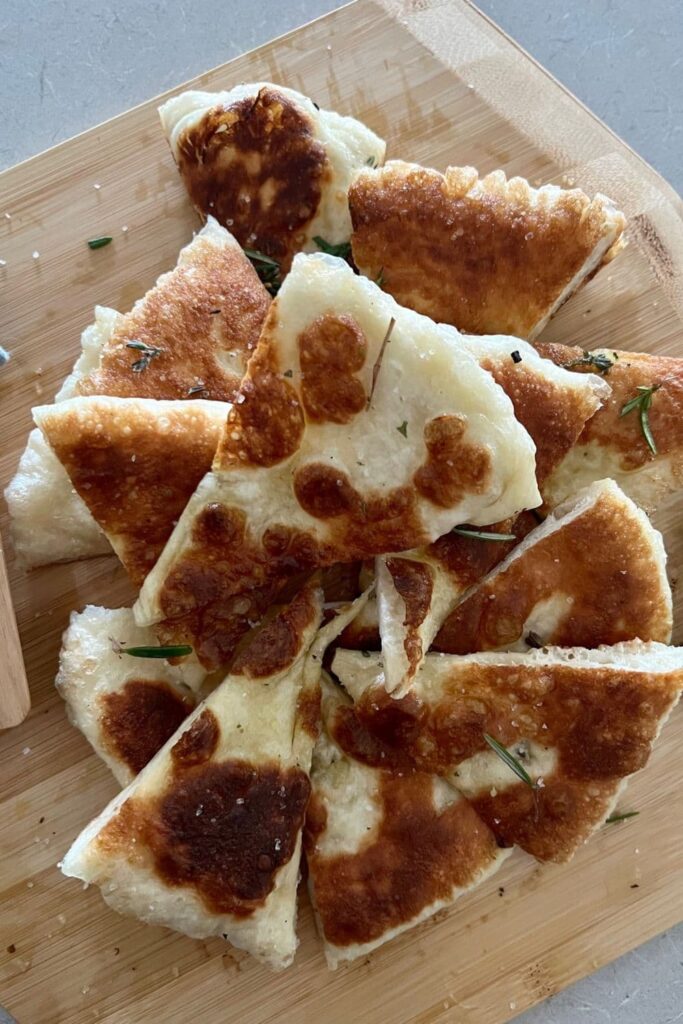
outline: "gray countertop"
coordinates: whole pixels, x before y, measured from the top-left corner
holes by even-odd
[[[341,5],[335,0],[112,0],[2,0],[0,7],[0,104],[4,123],[0,138],[0,167],[9,166],[236,55]],[[683,8],[678,0],[584,0],[566,6],[544,0],[481,0],[480,6],[681,191],[683,184]],[[683,1019],[683,928],[679,926],[518,1018],[518,1024],[672,1024]]]

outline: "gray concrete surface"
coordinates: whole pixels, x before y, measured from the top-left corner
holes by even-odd
[[[0,0],[0,166],[8,166],[339,5],[335,0],[119,0]],[[663,174],[679,190],[683,189],[683,8],[680,0],[580,0],[572,5],[549,0],[483,0],[479,5]],[[517,1019],[519,1024],[672,1024],[683,1019],[683,927],[675,928]]]

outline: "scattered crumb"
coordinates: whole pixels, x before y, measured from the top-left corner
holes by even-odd
[[[505,892],[505,888],[502,886],[501,885],[498,889],[498,893],[501,898],[503,896]]]
[[[0,259],[0,267],[4,267],[7,265],[6,260],[2,259]]]
[[[93,187],[96,190],[100,190],[102,186],[101,185],[100,183],[95,183],[94,182]]]
[[[28,745],[22,749],[22,754],[25,756],[30,754],[31,753],[31,749]]]
[[[128,225],[123,225],[121,228],[122,233],[127,233],[128,231]]]
[[[517,1005],[516,1002],[512,1001],[509,1004],[509,1006],[511,1010],[515,1010]]]
[[[39,824],[40,824],[44,823],[45,819],[44,815],[43,817],[42,815],[39,820]]]
[[[0,347],[0,366],[6,365],[9,361],[11,357],[11,353],[1,346]]]
[[[118,947],[114,947],[114,956],[119,955],[120,951],[120,948]]]
[[[639,888],[639,884],[638,883],[634,883],[630,885],[631,890],[632,889],[636,889]]]
[[[16,951],[16,947],[13,943],[8,946],[7,947],[7,952],[10,954],[14,954]]]
[[[33,881],[29,881],[28,883],[27,881],[27,888],[31,889],[34,887],[34,883]]]
[[[38,250],[34,250],[32,254],[32,259],[34,260],[38,260],[40,256],[40,252]]]
[[[11,219],[11,215],[9,212],[5,212],[4,216],[6,220],[10,221],[12,218]]]

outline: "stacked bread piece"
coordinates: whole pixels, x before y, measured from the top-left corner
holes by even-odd
[[[53,404],[34,410],[36,426],[7,494],[18,552],[29,566],[114,551],[140,593],[133,608],[76,611],[64,638],[57,681],[71,717],[125,788],[79,836],[61,863],[64,873],[98,885],[113,908],[197,937],[220,935],[277,970],[292,963],[296,948],[296,906],[301,857],[307,860],[310,893],[330,967],[369,952],[490,877],[516,846],[541,861],[566,861],[611,813],[627,778],[642,767],[683,686],[683,652],[671,646],[672,610],[663,541],[645,513],[683,482],[683,360],[531,343],[558,307],[623,246],[624,217],[609,199],[455,167],[445,173],[384,159],[385,143],[359,121],[324,110],[291,89],[259,82],[219,94],[183,93],[161,107],[162,123],[192,201],[207,221],[168,274],[126,315],[98,308],[73,371]]]

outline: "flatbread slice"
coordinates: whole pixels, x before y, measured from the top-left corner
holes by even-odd
[[[232,235],[211,218],[190,244],[181,251],[176,268],[160,277],[155,286],[125,315],[104,307],[95,307],[95,322],[83,331],[81,355],[56,397],[56,403],[80,395],[105,395],[162,399],[206,399],[229,402],[237,390],[251,350],[255,347],[270,299],[251,265]],[[108,553],[111,549],[104,534],[94,521],[38,430],[32,432],[16,473],[5,492],[11,518],[12,535],[16,552],[28,567]]]
[[[83,397],[35,408],[32,416],[65,470],[73,486],[112,545],[135,585],[139,586],[156,561],[196,486],[210,467],[224,426],[227,403],[198,400],[183,402],[133,398]]]
[[[401,555],[379,556],[376,567],[379,622],[387,686],[391,692],[401,694],[407,691],[440,626],[467,589],[497,563],[537,523],[529,513],[515,520],[497,524],[486,532],[517,537],[511,542],[471,540],[461,534],[449,533],[420,551]],[[545,481],[577,441],[585,425],[609,396],[609,387],[595,375],[574,375],[542,357],[528,344],[510,336],[463,337],[462,342],[510,397],[517,420],[525,427],[536,446],[536,478],[542,494]],[[578,379],[590,384],[588,388],[575,388]]]
[[[448,616],[434,642],[434,649],[456,655],[499,649],[522,651],[545,645],[593,647],[635,639],[670,642],[672,626],[672,595],[666,572],[666,554],[661,534],[653,528],[647,516],[610,479],[590,485],[563,504],[529,534]]]
[[[627,494],[645,509],[653,511],[666,495],[683,488],[683,359],[649,354],[599,349],[587,353],[578,348],[554,344],[539,344],[538,349],[542,355],[576,372],[603,372],[612,390],[611,395],[586,425],[577,443],[550,475],[544,486],[544,498],[552,506],[597,479],[609,476],[616,480]],[[644,410],[640,402],[623,416],[623,409],[639,397],[647,403]],[[649,445],[643,420],[645,412],[655,452]]]
[[[428,543],[459,522],[487,523],[538,503],[533,442],[514,417],[511,401],[459,341],[458,333],[398,306],[369,281],[354,274],[344,262],[331,256],[298,256],[273,306],[241,390],[235,401],[212,470],[199,485],[160,558],[143,585],[135,611],[141,624],[150,624],[299,571]]]
[[[350,183],[362,166],[383,162],[386,144],[360,121],[321,109],[302,93],[271,83],[240,84],[230,90],[216,93],[189,90],[167,101],[159,110],[162,124],[192,202],[201,215],[211,214],[232,231],[242,245],[274,259],[282,274],[288,270],[295,252],[317,250],[316,236],[331,244],[348,243],[351,233],[347,194]]]
[[[328,726],[336,742],[349,754],[371,765],[400,770],[434,771],[450,779],[504,845],[518,845],[541,861],[567,861],[611,813],[628,776],[646,766],[653,744],[683,688],[683,650],[661,644],[633,641],[595,650],[549,648],[523,653],[482,653],[465,657],[429,654],[409,694],[397,702],[384,691],[381,656],[338,650],[331,668],[355,701]],[[503,745],[526,771],[531,784],[524,783],[487,743],[486,734]]]
[[[551,184],[535,190],[520,176],[508,180],[501,169],[480,178],[473,167],[449,167],[443,175],[434,170],[400,161],[391,161],[379,169],[364,168],[348,192],[353,226],[353,259],[361,271],[374,279],[381,272],[384,287],[402,304],[472,334],[504,333],[530,339],[536,336],[562,304],[622,248],[625,219],[610,200],[599,193],[592,199],[579,189],[565,190]]]
[[[130,608],[115,609],[87,606],[84,611],[72,613],[69,626],[63,636],[56,686],[65,701],[69,719],[82,733],[122,785],[127,785],[167,741],[196,706],[197,698],[183,683],[182,670],[165,660],[131,657],[117,652],[117,647],[157,646],[158,642],[153,631],[136,625]]]
[[[357,959],[454,903],[457,898],[490,877],[499,868],[511,851],[498,848],[494,835],[455,788],[433,774],[384,771],[348,758],[325,732],[316,746],[311,776],[312,792],[306,820],[305,845],[310,893],[329,968],[334,969],[342,962]],[[338,687],[324,686],[323,716],[333,719],[344,702]]]
[[[319,696],[316,677],[311,691],[304,684],[304,658],[320,622],[322,592],[307,587],[280,617],[269,624],[270,642],[258,644],[250,656],[248,647],[224,682],[203,702],[125,790],[80,834],[62,862],[63,873],[100,886],[104,899],[117,911],[200,938],[221,935],[275,970],[292,962],[296,946],[296,895],[303,820],[310,792],[309,773],[313,745],[318,731]]]

